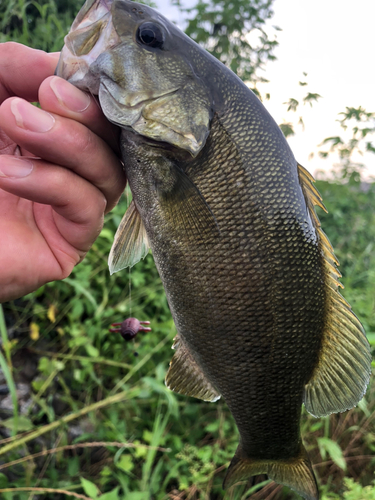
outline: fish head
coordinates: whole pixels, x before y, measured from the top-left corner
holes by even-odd
[[[97,95],[104,114],[112,123],[153,140],[171,144],[188,151],[195,157],[203,147],[209,132],[209,126],[213,113],[212,98],[209,86],[204,84],[190,51],[203,51],[176,26],[150,7],[127,0],[87,0],[79,13],[66,37],[56,73],[81,89]]]

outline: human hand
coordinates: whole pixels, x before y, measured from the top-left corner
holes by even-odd
[[[0,44],[0,303],[22,296],[51,281],[63,279],[69,275],[76,264],[81,261],[99,234],[102,227],[104,214],[113,208],[125,187],[125,175],[117,155],[118,129],[107,121],[93,98],[60,78],[52,76],[57,65],[58,55],[37,51],[15,43]],[[39,100],[42,110],[29,103]]]

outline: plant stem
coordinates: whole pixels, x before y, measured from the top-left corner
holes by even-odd
[[[39,428],[20,438],[4,446],[0,450],[0,456],[42,435],[78,418],[88,413],[123,401],[135,397],[140,391],[139,387],[132,391],[123,391],[117,394],[83,408],[77,412],[67,415],[61,419]]]
[[[25,487],[20,487],[16,488],[10,488],[0,489],[0,493],[4,493],[11,492],[9,493],[18,492],[36,492],[40,494],[45,494],[49,493],[62,494],[80,499],[85,500],[93,500],[88,497],[84,495],[72,492],[66,490],[49,488]]]

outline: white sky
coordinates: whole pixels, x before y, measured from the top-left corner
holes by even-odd
[[[318,103],[311,108],[306,106],[300,110],[305,124],[305,130],[297,129],[297,134],[289,140],[291,146],[297,160],[313,172],[330,168],[335,159],[322,160],[316,155],[311,159],[310,154],[318,151],[318,146],[325,137],[343,134],[336,121],[340,112],[345,110],[345,106],[354,107],[362,106],[368,111],[375,111],[375,68],[373,52],[375,47],[375,0],[284,0],[274,0],[274,16],[268,24],[279,26],[283,31],[276,33],[279,44],[275,52],[277,60],[266,65],[265,76],[271,83],[259,88],[263,92],[269,92],[272,98],[264,103],[277,122],[298,120],[299,114],[287,115],[285,103],[290,97],[301,98],[306,87],[302,88],[297,84],[301,80],[307,81],[309,90],[322,96]],[[159,9],[163,14],[183,27],[183,18],[175,8],[170,5],[169,0],[156,0]],[[368,166],[370,174],[375,175],[375,155],[368,155],[360,160]],[[185,0],[184,5],[195,4],[196,0]],[[307,77],[303,78],[303,72],[307,73]]]

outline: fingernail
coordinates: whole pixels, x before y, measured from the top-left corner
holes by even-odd
[[[27,176],[32,172],[33,168],[33,162],[27,159],[12,156],[4,155],[0,155],[0,177],[15,178],[23,178]]]
[[[42,133],[50,130],[53,126],[55,122],[55,118],[49,113],[19,98],[16,98],[12,100],[10,107],[18,126],[29,131]]]
[[[59,102],[70,110],[76,112],[82,112],[86,110],[89,106],[91,102],[91,98],[88,94],[83,92],[77,88],[73,86],[66,81],[60,78],[56,77],[50,80],[50,86],[55,95]]]

